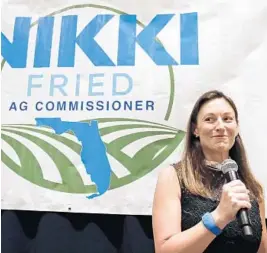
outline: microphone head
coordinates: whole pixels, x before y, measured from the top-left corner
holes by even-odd
[[[221,170],[223,173],[224,174],[228,173],[230,171],[235,171],[235,173],[238,169],[238,166],[236,162],[234,160],[230,159],[226,159],[226,161],[225,159],[221,165]]]

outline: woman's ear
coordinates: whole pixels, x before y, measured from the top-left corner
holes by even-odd
[[[199,136],[199,132],[196,126],[193,132],[193,133],[197,139]]]
[[[236,134],[235,132],[236,137],[235,135],[236,138],[239,134],[239,125],[237,125]]]

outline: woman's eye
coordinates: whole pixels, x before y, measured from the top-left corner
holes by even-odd
[[[227,122],[229,122],[233,121],[233,117],[226,117],[223,119]]]
[[[215,120],[211,117],[208,117],[204,120],[207,122],[211,122]]]

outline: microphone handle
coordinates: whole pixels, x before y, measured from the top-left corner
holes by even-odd
[[[225,174],[227,181],[228,182],[235,180],[238,180],[239,178],[238,173],[237,172],[232,170],[233,171],[230,171]]]
[[[253,232],[249,218],[248,211],[246,208],[243,208],[238,211],[236,216],[240,227],[244,236],[247,240],[252,240],[253,238]],[[227,181],[228,182],[239,179],[238,173],[235,171],[230,171],[225,174]]]
[[[236,216],[238,221],[239,226],[242,230],[242,232],[246,239],[250,240],[253,239],[253,231],[251,226],[251,222],[250,222],[248,213],[247,209],[245,209],[243,208],[238,211]]]

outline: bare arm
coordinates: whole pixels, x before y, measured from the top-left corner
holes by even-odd
[[[152,217],[154,238],[156,253],[199,253],[203,252],[216,236],[206,229],[202,222],[199,223],[193,227],[185,231],[181,232],[181,204],[180,200],[181,194],[181,189],[177,175],[173,167],[169,167],[160,172],[155,192],[153,207],[153,213]],[[220,224],[219,220],[215,221],[219,225],[224,226],[227,224]]]
[[[264,200],[262,200],[264,201],[259,204],[260,210],[260,212],[262,224],[263,231],[262,232],[262,237],[260,247],[258,253],[267,253],[267,234],[266,230],[265,213],[265,207]]]

